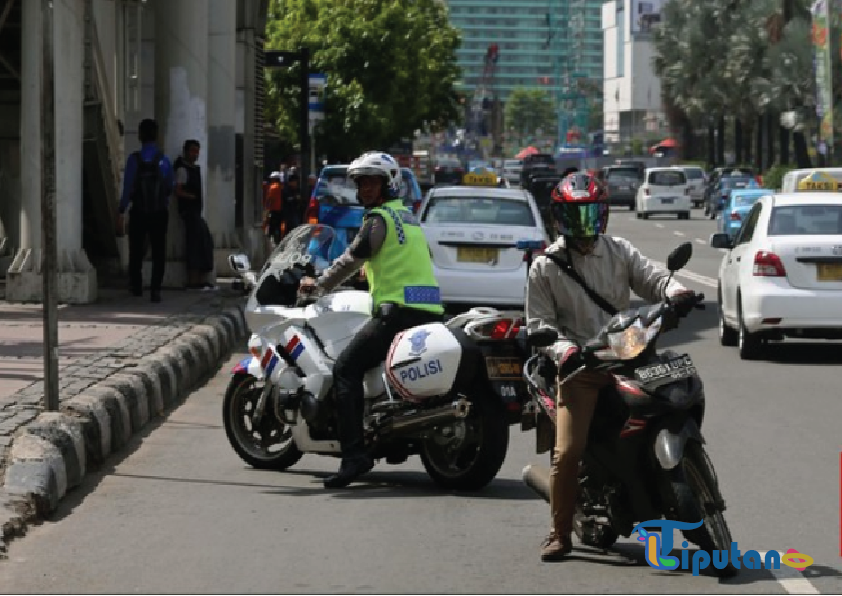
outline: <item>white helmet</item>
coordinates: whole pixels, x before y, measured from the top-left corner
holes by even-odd
[[[402,181],[399,163],[390,155],[382,152],[371,151],[364,154],[353,161],[349,166],[347,176],[354,181],[359,176],[379,176],[385,178],[386,186],[386,191],[389,198],[396,198],[400,196]]]

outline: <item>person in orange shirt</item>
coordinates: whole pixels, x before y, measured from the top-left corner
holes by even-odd
[[[264,210],[268,212],[269,218],[268,234],[274,241],[276,245],[280,242],[282,233],[281,226],[283,221],[282,212],[282,193],[281,172],[275,171],[270,176],[270,183],[264,204]]]

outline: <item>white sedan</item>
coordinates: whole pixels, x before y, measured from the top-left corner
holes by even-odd
[[[483,187],[458,186],[431,189],[420,208],[420,223],[428,242],[433,259],[435,275],[441,288],[442,300],[447,305],[464,305],[523,308],[527,273],[525,253],[516,247],[518,241],[542,242],[546,247],[547,239],[540,213],[531,195],[524,190]]]
[[[767,340],[779,340],[785,337],[798,338],[842,339],[842,193],[795,193],[763,196],[755,203],[732,243],[727,234],[712,234],[710,242],[712,247],[726,249],[719,271],[719,334],[722,345],[738,345],[741,359],[751,359],[758,356]]]

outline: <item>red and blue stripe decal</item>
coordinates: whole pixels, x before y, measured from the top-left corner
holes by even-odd
[[[273,349],[269,348],[264,354],[261,361],[261,365],[265,372],[267,376],[270,376],[277,365],[279,361],[279,358]]]
[[[298,335],[295,335],[289,342],[285,347],[285,350],[289,355],[293,361],[297,361],[297,360],[305,350],[305,346],[302,344]]]

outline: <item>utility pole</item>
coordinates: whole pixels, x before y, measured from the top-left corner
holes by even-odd
[[[42,247],[42,262],[41,266],[42,278],[44,366],[44,386],[45,410],[56,412],[59,408],[58,363],[58,332],[57,307],[58,274],[57,270],[56,175],[54,81],[53,38],[53,13],[50,0],[42,0],[43,53],[41,110],[42,116],[42,138],[41,145],[43,176],[41,203]]]

